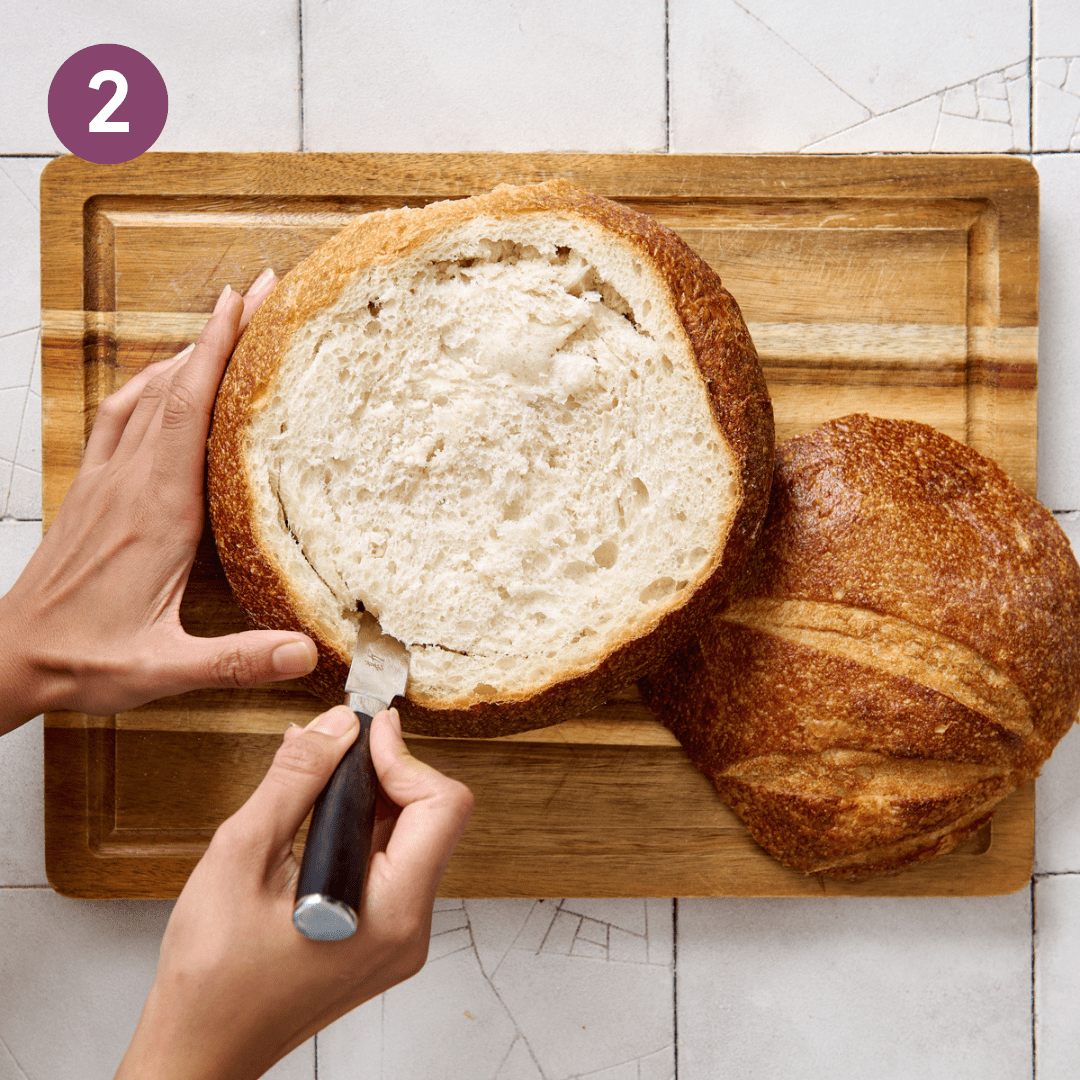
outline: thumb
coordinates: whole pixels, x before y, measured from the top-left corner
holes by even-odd
[[[207,688],[236,688],[300,677],[311,672],[318,662],[317,648],[309,638],[293,632],[258,630],[210,638],[187,636],[170,672],[169,681],[177,686],[171,693]]]
[[[234,824],[253,847],[261,851],[290,850],[297,831],[340,760],[357,737],[359,726],[354,713],[345,706],[337,706],[317,717],[303,729],[290,728],[263,780],[234,817]]]

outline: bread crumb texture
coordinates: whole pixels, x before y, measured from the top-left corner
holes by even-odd
[[[989,820],[995,804],[1035,776],[1076,717],[1080,699],[1080,572],[1067,539],[1049,512],[1017,488],[994,463],[926,425],[857,416],[834,421],[779,447],[769,510],[761,540],[725,611],[691,644],[642,682],[646,697],[766,849],[787,865],[848,880],[893,872],[945,853]]]
[[[486,213],[453,204],[370,215],[316,254],[333,272],[311,265],[267,302],[266,322],[223,396],[240,401],[237,446],[247,487],[241,498],[256,542],[307,627],[347,658],[360,605],[411,649],[409,700],[443,706],[520,698],[595,667],[616,648],[653,630],[718,571],[736,515],[745,503],[743,454],[722,431],[712,395],[666,279],[646,249],[577,212]]]

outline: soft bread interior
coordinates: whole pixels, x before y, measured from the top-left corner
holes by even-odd
[[[649,630],[717,567],[740,498],[734,457],[716,424],[693,353],[660,274],[636,248],[586,221],[547,213],[514,220],[475,219],[402,255],[358,270],[333,303],[304,325],[257,406],[246,449],[263,539],[290,580],[303,583],[303,614],[346,654],[351,650],[359,603],[411,649],[409,697],[438,705],[528,696],[552,681],[590,670],[616,646]]]

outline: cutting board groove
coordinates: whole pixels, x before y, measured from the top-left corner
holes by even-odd
[[[852,411],[926,421],[997,460],[1025,490],[1035,494],[1038,217],[1038,176],[1027,161],[990,157],[738,157],[543,155],[147,155],[125,166],[100,167],[68,157],[50,164],[42,178],[42,345],[44,518],[50,523],[76,471],[98,402],[149,362],[172,355],[197,335],[224,284],[243,288],[268,264],[283,273],[362,212],[472,194],[505,182],[531,182],[561,175],[652,215],[678,231],[717,270],[742,307],[770,386],[780,440]],[[500,740],[408,739],[414,753],[472,786],[478,809],[442,883],[445,896],[966,895],[1010,892],[1026,884],[1033,864],[1033,784],[1003,803],[992,823],[950,856],[899,877],[849,887],[786,870],[762,852],[631,688],[594,712],[561,725]],[[264,772],[289,721],[305,722],[319,706],[301,689],[285,686],[183,695],[106,718],[59,712],[46,717],[46,857],[49,880],[62,893],[79,896],[176,896],[219,822],[240,806]],[[203,538],[181,615],[191,633],[220,635],[243,627],[209,538]]]

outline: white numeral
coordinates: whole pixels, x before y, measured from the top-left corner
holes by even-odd
[[[98,71],[90,80],[89,85],[91,89],[98,90],[104,82],[112,82],[115,86],[115,92],[109,101],[90,122],[88,128],[89,132],[129,132],[129,121],[115,121],[108,119],[127,97],[128,83],[122,72],[110,69]]]

